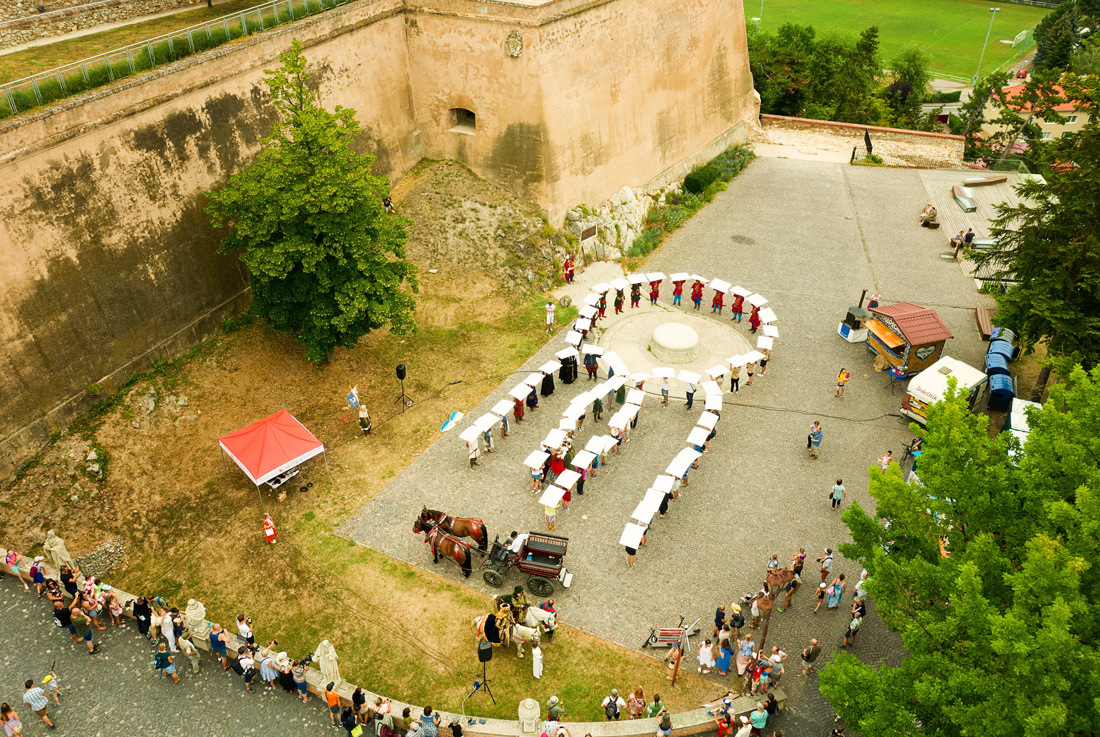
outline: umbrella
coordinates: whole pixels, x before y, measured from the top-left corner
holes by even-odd
[[[452,411],[447,419],[443,424],[440,429],[441,432],[446,432],[453,428],[464,415],[462,412]],[[507,405],[508,409],[512,408],[512,403],[505,401],[501,402]]]

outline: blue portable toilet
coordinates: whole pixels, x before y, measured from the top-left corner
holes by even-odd
[[[1015,349],[1012,344],[1002,340],[992,340],[987,351],[987,355],[1000,355],[1004,357],[1007,362],[1011,362],[1014,356]]]
[[[1015,380],[1009,375],[1000,374],[989,377],[990,395],[988,402],[988,409],[995,411],[1002,411],[1006,410],[1010,407],[1012,400],[1015,396]]]
[[[985,370],[986,374],[991,376],[996,375],[1009,375],[1010,373],[1008,362],[1004,356],[998,353],[988,353],[985,359]]]

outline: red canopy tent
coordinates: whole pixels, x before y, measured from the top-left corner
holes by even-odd
[[[229,455],[257,487],[319,454],[324,454],[327,472],[327,455],[323,444],[303,425],[284,409],[218,439],[220,447]]]

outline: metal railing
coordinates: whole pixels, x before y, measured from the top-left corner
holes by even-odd
[[[273,0],[263,4],[172,32],[151,38],[7,83],[0,84],[0,119],[117,81],[248,35],[344,5],[353,0]]]

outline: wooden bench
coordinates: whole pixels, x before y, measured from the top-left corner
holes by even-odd
[[[1007,176],[989,176],[983,177],[967,178],[963,180],[966,187],[971,187],[989,186],[1006,183],[1007,181]]]
[[[987,341],[991,338],[993,327],[989,310],[983,306],[975,307],[975,316],[980,335],[982,340]]]

